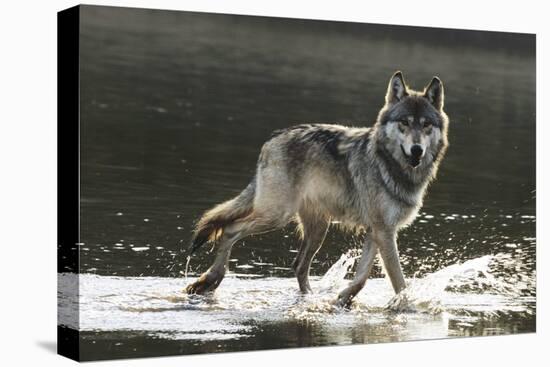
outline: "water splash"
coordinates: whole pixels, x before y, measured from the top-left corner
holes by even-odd
[[[442,269],[433,273],[429,274],[423,278],[414,278],[410,280],[405,289],[390,300],[386,306],[388,310],[403,312],[425,312],[435,314],[439,313],[443,311],[442,304],[444,297],[444,291],[452,281],[462,282],[465,284],[481,274],[486,274],[493,256],[484,256],[467,261],[462,264],[455,264]]]
[[[485,329],[489,317],[493,323],[508,318],[532,318],[535,312],[535,274],[527,272],[515,258],[500,254],[480,257],[446,267],[420,278],[407,279],[408,287],[396,297],[388,280],[383,278],[369,279],[364,289],[357,295],[351,308],[345,309],[332,305],[339,291],[348,284],[346,277],[360,255],[358,251],[350,251],[340,257],[324,276],[311,278],[313,294],[301,295],[295,278],[253,277],[231,272],[212,296],[186,295],[182,288],[196,278],[122,277],[81,274],[78,278],[80,289],[80,302],[75,306],[74,295],[63,293],[64,285],[75,284],[77,274],[59,274],[59,290],[60,324],[75,327],[73,314],[77,311],[80,329],[84,331],[139,331],[158,337],[177,339],[201,339],[246,338],[255,335],[265,324],[305,323],[322,329],[329,334],[345,335],[347,330],[373,328],[376,335],[394,340],[410,340],[422,338],[436,338],[459,334],[464,327],[473,328],[479,320]],[[516,270],[518,274],[510,274],[510,269]]]
[[[186,281],[188,278],[188,270],[191,258],[191,257],[189,254],[186,258],[186,261],[184,275]]]
[[[344,279],[354,265],[356,260],[360,258],[361,254],[359,250],[352,249],[341,255],[341,256],[329,269],[317,284],[317,292],[325,293],[337,290],[341,288],[345,285]]]
[[[388,310],[402,312],[413,311],[434,314],[452,310],[459,311],[457,298],[471,299],[478,294],[483,301],[485,312],[491,315],[494,311],[505,312],[518,307],[507,307],[515,305],[517,299],[522,299],[530,303],[531,301],[525,291],[534,292],[535,286],[535,274],[527,275],[522,273],[518,282],[518,276],[499,273],[494,269],[513,266],[521,270],[521,264],[507,254],[497,254],[484,256],[449,266],[420,278],[413,278],[404,290],[390,300],[386,306]],[[527,308],[525,312],[531,312]]]

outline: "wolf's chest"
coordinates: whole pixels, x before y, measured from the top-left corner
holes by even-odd
[[[387,222],[399,228],[410,225],[416,217],[422,205],[422,201],[423,200],[419,199],[414,206],[411,206],[399,204],[388,205],[385,216]]]

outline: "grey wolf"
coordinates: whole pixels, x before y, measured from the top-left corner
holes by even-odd
[[[404,289],[406,285],[398,254],[397,235],[399,230],[412,223],[422,205],[427,187],[434,179],[448,146],[447,135],[449,120],[444,110],[444,89],[441,81],[437,76],[421,91],[414,91],[407,86],[401,72],[396,72],[390,79],[383,105],[373,126],[361,128],[327,124],[306,124],[275,131],[261,149],[254,178],[239,195],[208,210],[196,224],[190,248],[192,253],[207,242],[217,242],[217,251],[212,266],[193,283],[185,287],[188,294],[201,294],[215,290],[223,279],[233,244],[244,237],[281,228],[292,221],[297,223],[302,242],[293,265],[300,290],[306,293],[311,291],[308,276],[312,260],[322,245],[331,221],[339,221],[348,229],[364,231],[365,237],[362,254],[358,263],[354,279],[339,294],[336,303],[346,306],[365,285],[376,255],[380,254],[386,272],[396,293]]]

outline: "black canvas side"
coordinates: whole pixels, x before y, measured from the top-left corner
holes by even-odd
[[[58,176],[58,223],[57,227],[58,239],[58,259],[57,263],[58,279],[58,293],[66,297],[79,297],[78,282],[76,277],[71,281],[62,281],[60,273],[79,273],[79,128],[79,41],[80,7],[76,6],[62,11],[58,13],[58,32],[57,36],[58,46],[58,80],[57,110],[58,116]],[[62,315],[58,310],[58,354],[79,361],[78,307],[74,313]],[[67,323],[77,329],[68,328]]]

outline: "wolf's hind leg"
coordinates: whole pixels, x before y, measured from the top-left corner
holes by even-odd
[[[193,283],[188,285],[185,289],[186,293],[191,294],[202,294],[213,291],[217,288],[223,279],[227,269],[227,265],[232,247],[235,242],[242,238],[241,233],[233,234],[233,236],[226,232],[219,239],[218,247],[215,260],[212,266],[205,272]]]
[[[363,251],[357,267],[355,277],[345,289],[341,291],[336,302],[341,306],[349,305],[358,292],[364,287],[372,268],[378,249],[377,244],[372,237],[370,231],[366,236],[363,247]]]
[[[191,294],[202,294],[214,291],[219,285],[223,279],[227,270],[231,251],[234,244],[241,239],[250,235],[265,232],[279,228],[281,224],[275,221],[265,217],[260,217],[256,215],[251,216],[238,220],[224,228],[221,236],[218,240],[216,256],[214,262],[210,268],[199,277],[199,279],[185,288],[186,293]]]
[[[293,265],[298,281],[301,292],[306,293],[311,292],[311,287],[309,281],[309,273],[312,260],[315,255],[323,244],[329,225],[329,219],[318,214],[310,213],[301,210],[299,213],[303,234],[303,241],[296,259],[295,260]]]

